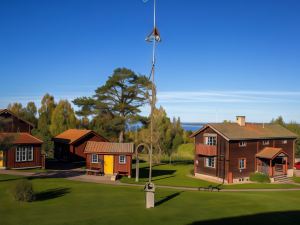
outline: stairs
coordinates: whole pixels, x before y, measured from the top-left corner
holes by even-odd
[[[276,175],[278,176],[274,176],[274,182],[277,183],[288,183],[292,182],[292,178],[288,177],[286,176],[288,175]]]

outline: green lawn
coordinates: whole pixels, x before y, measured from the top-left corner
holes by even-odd
[[[300,183],[300,177],[295,177],[293,178],[294,182],[299,183]]]
[[[19,177],[0,175],[0,224],[7,225],[64,225],[131,224],[141,224],[145,225],[152,224],[167,224],[182,225],[186,224],[211,225],[259,224],[270,225],[286,225],[299,224],[300,206],[300,192],[248,192],[244,193],[206,192],[180,192],[169,189],[158,189],[156,193],[156,209],[145,209],[143,188],[113,186],[79,182],[51,178],[37,179],[32,179],[35,190],[39,193],[37,201],[30,203],[19,203],[14,200],[10,192],[11,188]]]
[[[153,168],[153,183],[160,185],[175,186],[186,187],[206,187],[210,185],[217,186],[217,183],[210,182],[198,179],[192,177],[193,168],[193,164],[192,165],[189,161],[185,162],[181,162],[170,164],[155,165]],[[246,189],[251,188],[249,189],[262,188],[274,189],[285,188],[295,188],[300,187],[292,184],[284,184],[253,183],[249,184],[242,184],[222,185],[221,188],[230,189]],[[144,184],[148,179],[148,175],[149,171],[147,163],[140,163],[140,176],[139,183]],[[122,177],[121,181],[125,183],[135,183],[135,169],[133,169],[133,178]]]

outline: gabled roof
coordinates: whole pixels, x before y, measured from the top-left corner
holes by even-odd
[[[246,140],[267,139],[290,138],[295,139],[299,137],[292,132],[285,128],[277,124],[266,124],[252,123],[248,123],[247,122],[245,126],[241,126],[236,123],[209,123],[199,130],[193,133],[190,137],[194,137],[208,127],[212,128],[214,131],[222,136],[227,140]]]
[[[73,144],[75,142],[88,135],[92,133],[97,136],[101,136],[104,140],[106,140],[105,138],[95,132],[91,130],[77,129],[69,129],[56,136],[54,139],[61,139],[65,140],[69,142],[69,144]]]
[[[267,147],[263,149],[263,150],[256,154],[256,157],[261,158],[269,159],[273,159],[281,153],[284,153],[282,154],[287,155],[282,149],[282,148]]]
[[[102,142],[88,141],[84,151],[84,153],[131,153],[129,154],[134,153],[134,144],[132,143],[118,143],[106,142]]]
[[[11,136],[13,136],[13,144],[42,144],[43,142],[43,141],[35,137],[28,133],[22,132],[18,133],[0,133],[0,138]]]
[[[0,109],[0,115],[4,113],[8,113],[17,118],[20,120],[21,120],[26,123],[33,127],[35,127],[35,125],[30,122],[25,120],[11,111],[7,109]]]

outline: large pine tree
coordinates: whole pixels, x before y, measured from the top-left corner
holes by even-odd
[[[144,105],[149,99],[149,92],[151,85],[151,83],[147,77],[138,75],[131,70],[124,68],[117,68],[108,79],[105,84],[97,89],[94,96],[89,98],[85,97],[76,99],[72,102],[81,109],[75,113],[80,116],[87,117],[91,115],[95,116],[92,122],[99,130],[103,130],[102,134],[107,135],[112,135],[118,133],[120,143],[124,141],[124,135],[127,124],[139,121],[140,117],[139,115],[140,111],[140,107]]]

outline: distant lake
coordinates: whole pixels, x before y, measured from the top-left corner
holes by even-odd
[[[202,128],[204,124],[205,123],[181,123],[182,126],[184,130],[189,131],[196,131]]]
[[[206,123],[194,123],[184,122],[180,124],[182,125],[180,126],[182,126],[184,130],[189,131],[196,131],[203,127],[203,125]],[[134,130],[140,128],[142,125],[139,123],[136,124],[127,126],[129,130]]]

